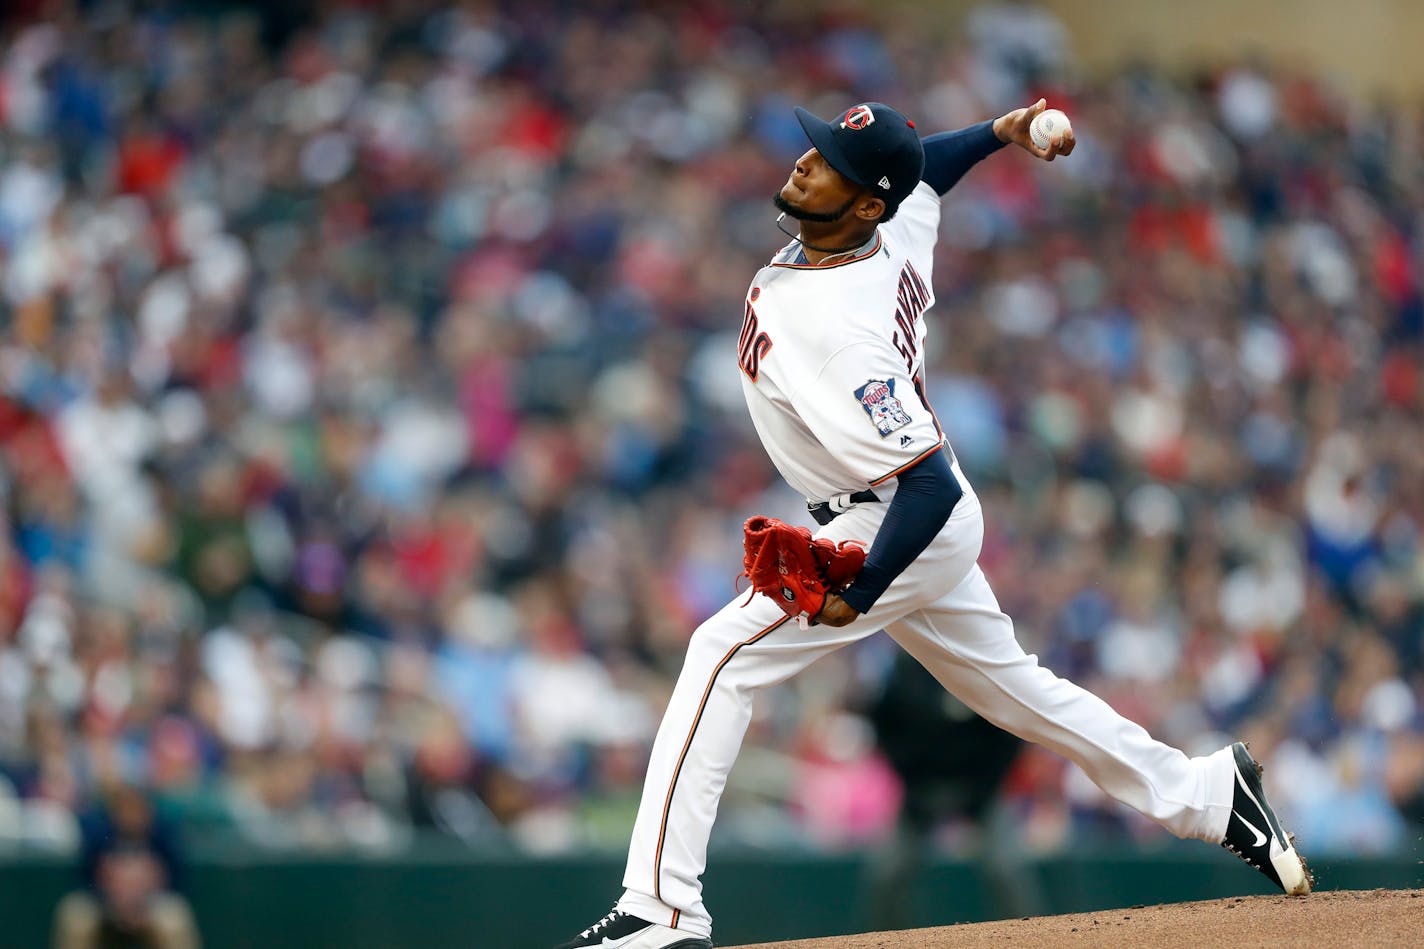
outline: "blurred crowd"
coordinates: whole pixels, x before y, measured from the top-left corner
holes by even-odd
[[[321,2],[283,18],[223,2],[184,6],[112,1],[26,3],[0,19],[0,848],[74,849],[82,816],[117,788],[142,788],[187,836],[291,848],[399,848],[424,835],[540,853],[625,845],[650,740],[693,628],[735,594],[742,521],[754,512],[806,519],[761,452],[741,402],[734,346],[747,281],[781,244],[770,199],[805,144],[791,106],[829,114],[859,100],[892,101],[928,130],[961,127],[1045,96],[1074,119],[1078,151],[1048,166],[1012,149],[983,162],[946,198],[928,357],[930,397],[987,509],[983,563],[1026,648],[1169,741],[1198,754],[1246,736],[1306,853],[1390,853],[1412,846],[1424,809],[1424,114],[1348,96],[1313,74],[1231,62],[1181,76],[1139,67],[1084,77],[1051,16],[1016,4],[981,7],[956,28],[794,3]],[[878,749],[870,714],[894,666],[894,646],[878,636],[763,696],[713,843],[837,848],[877,840],[893,824],[904,782]],[[1051,852],[1082,840],[1163,841],[1058,758],[1021,750],[999,793],[1029,849]]]

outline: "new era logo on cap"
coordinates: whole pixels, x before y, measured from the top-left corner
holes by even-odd
[[[879,180],[878,185],[884,189],[888,189],[892,186],[888,176],[882,176]]]

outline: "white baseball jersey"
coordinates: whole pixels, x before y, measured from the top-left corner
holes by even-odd
[[[943,435],[919,388],[926,310],[933,304],[932,279],[933,254],[940,218],[940,198],[923,182],[868,243],[839,262],[816,266],[791,262],[800,257],[800,243],[792,242],[755,275],[747,294],[739,350],[743,387],[750,415],[769,456],[789,485],[812,501],[823,501],[885,483],[941,445]]]

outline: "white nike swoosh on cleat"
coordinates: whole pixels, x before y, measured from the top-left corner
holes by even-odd
[[[648,930],[644,929],[615,940],[604,936],[601,945],[602,949],[619,949],[628,945],[640,935]]]
[[[1267,836],[1250,822],[1237,812],[1233,810],[1232,813],[1246,826],[1252,831],[1256,838],[1253,846],[1259,847],[1265,844],[1267,840]]]

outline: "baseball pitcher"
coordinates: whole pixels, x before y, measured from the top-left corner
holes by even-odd
[[[1105,791],[1178,835],[1224,845],[1290,894],[1308,893],[1312,878],[1266,798],[1257,766],[1240,742],[1198,759],[1161,743],[1092,694],[1050,672],[1022,650],[977,561],[984,531],[981,507],[924,395],[923,355],[942,196],[976,163],[1011,142],[1048,161],[1074,150],[1071,129],[1035,146],[1028,128],[1047,103],[1040,101],[994,120],[922,139],[907,116],[880,102],[857,103],[829,121],[795,110],[811,144],[773,201],[799,231],[753,278],[746,293],[737,358],[750,416],[769,456],[788,483],[805,497],[819,531],[748,522],[748,571],[765,596],[738,597],[697,628],[654,744],[623,881],[625,891],[612,911],[558,949],[711,949],[712,918],[703,903],[700,882],[719,799],[750,720],[754,692],[794,675],[818,658],[883,628],[957,697],[985,718],[1076,763]],[[856,552],[854,580],[827,579],[825,565],[847,550]]]

